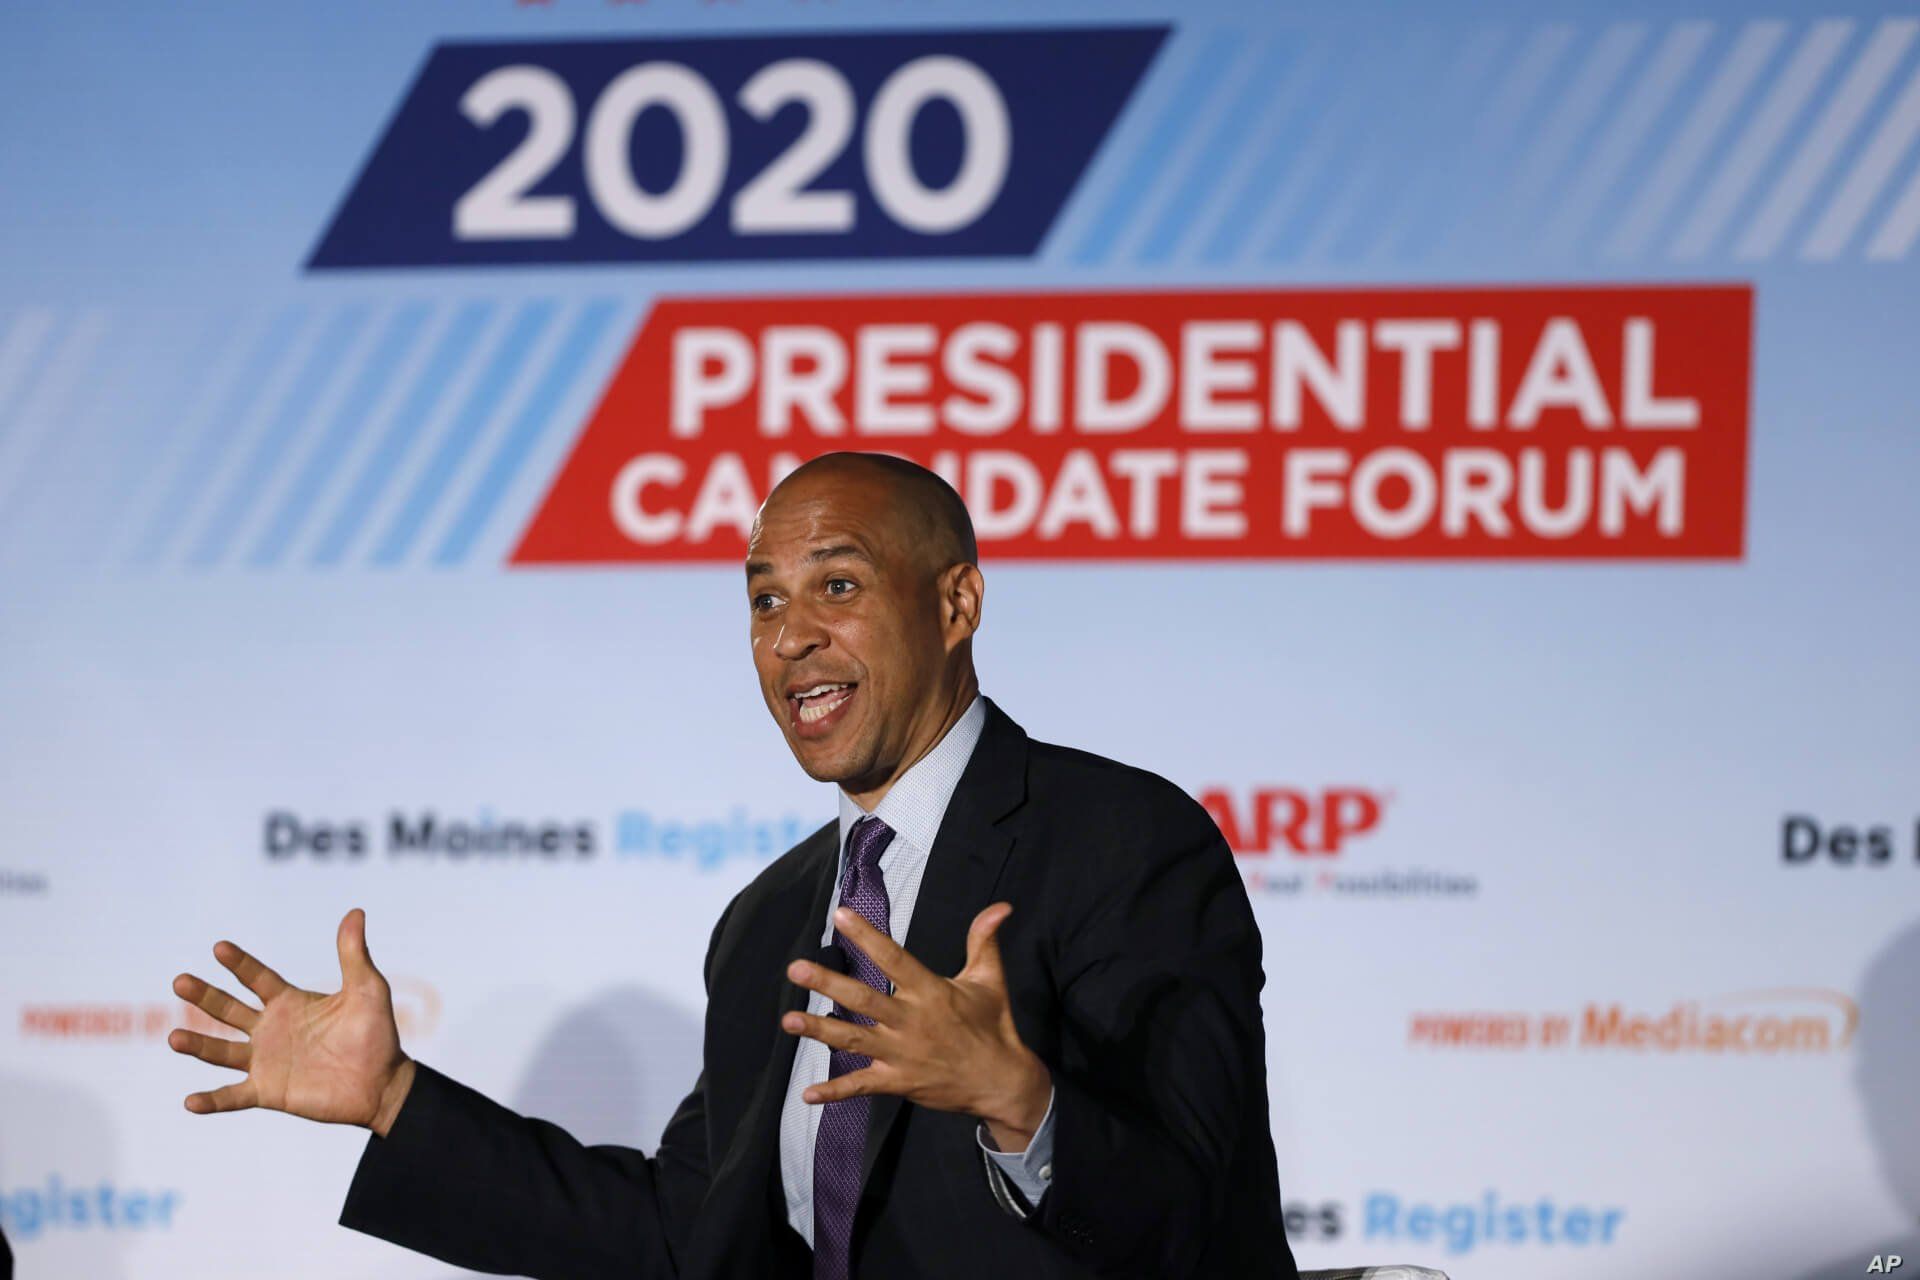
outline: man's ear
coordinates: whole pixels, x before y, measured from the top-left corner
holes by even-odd
[[[984,580],[976,565],[962,563],[949,567],[941,576],[939,584],[942,626],[950,646],[971,637],[981,623],[984,592]]]

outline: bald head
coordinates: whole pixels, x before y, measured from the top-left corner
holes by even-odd
[[[899,521],[906,540],[916,551],[923,567],[935,573],[957,564],[978,564],[977,544],[971,518],[958,492],[935,472],[904,459],[881,453],[837,452],[817,456],[794,470],[770,492],[762,514],[782,500],[841,490],[862,489],[867,497],[880,496],[890,519]]]
[[[835,782],[869,809],[901,773],[932,748],[972,702],[977,690],[970,641],[980,622],[983,588],[971,519],[957,493],[933,472],[888,455],[840,452],[819,457],[793,471],[770,494],[754,520],[745,564],[754,657],[764,696],[797,759],[812,777]]]

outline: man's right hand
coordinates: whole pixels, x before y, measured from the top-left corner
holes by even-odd
[[[191,975],[179,974],[172,986],[176,994],[247,1037],[234,1041],[175,1028],[167,1042],[174,1051],[247,1073],[245,1080],[185,1097],[186,1110],[203,1114],[262,1107],[317,1121],[362,1125],[385,1137],[416,1074],[414,1062],[401,1051],[389,984],[374,966],[365,941],[365,912],[357,907],[345,915],[336,934],[343,988],[330,996],[297,988],[228,940],[215,943],[213,956],[263,1002],[259,1010]]]

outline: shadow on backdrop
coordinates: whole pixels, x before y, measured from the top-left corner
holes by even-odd
[[[1864,1120],[1886,1187],[1913,1225],[1892,1237],[1860,1245],[1823,1267],[1803,1274],[1800,1280],[1851,1280],[1864,1274],[1874,1255],[1899,1254],[1903,1259],[1902,1271],[1920,1267],[1920,920],[1895,935],[1870,964],[1859,992],[1860,1022],[1855,1048],[1854,1083],[1861,1102]]]
[[[131,1242],[128,1231],[108,1229],[94,1219],[94,1198],[99,1188],[117,1186],[117,1144],[108,1109],[90,1092],[45,1079],[0,1073],[0,1193],[6,1196],[4,1223],[7,1238],[21,1254],[22,1276],[85,1277],[89,1280],[121,1280],[126,1274],[125,1252]],[[70,1200],[82,1196],[88,1203],[78,1214]]]
[[[702,1020],[643,987],[618,987],[606,991],[564,1014],[538,1044],[513,1094],[500,1100],[521,1114],[552,1121],[586,1145],[619,1144],[652,1153],[676,1107],[695,1083],[702,1065]]]

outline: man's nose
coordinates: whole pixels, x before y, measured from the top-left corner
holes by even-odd
[[[794,660],[802,658],[827,644],[828,636],[816,613],[805,605],[791,605],[781,620],[774,642],[774,651],[781,659]]]

